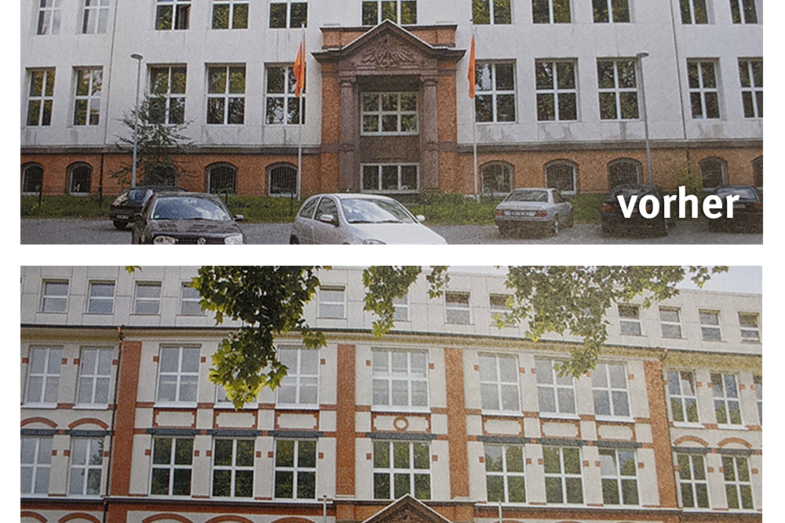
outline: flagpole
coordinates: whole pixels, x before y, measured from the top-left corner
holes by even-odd
[[[298,111],[299,120],[298,125],[298,167],[296,185],[296,197],[300,200],[301,192],[302,162],[302,128],[304,124],[302,90],[300,90],[298,98],[298,102],[299,106]],[[305,26],[304,22],[301,26],[302,35],[301,36],[302,63],[303,69],[305,66]]]
[[[479,202],[480,200],[478,185],[478,166],[477,143],[476,112],[476,102],[474,98],[474,94],[470,83],[470,88],[472,104],[472,131],[473,153],[473,170],[474,192],[475,199]],[[472,46],[471,53],[470,68],[475,68],[475,63],[474,61],[476,49],[476,33],[473,19],[469,19],[472,25]],[[476,71],[469,70],[469,81],[474,83]]]

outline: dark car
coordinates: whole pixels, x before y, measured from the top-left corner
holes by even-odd
[[[664,192],[659,186],[639,184],[623,184],[613,188],[603,204],[601,213],[602,233],[610,235],[615,235],[621,233],[641,233],[649,235],[663,236],[667,235],[668,227],[668,221],[664,216]],[[653,195],[659,202],[659,213],[650,219],[641,215],[639,203],[643,197]],[[624,216],[618,199],[620,195],[628,205],[634,196],[637,196],[632,212],[628,218]],[[646,213],[652,212],[653,204],[648,203]]]
[[[714,219],[709,219],[709,230],[715,231],[723,228],[727,229],[746,230],[753,232],[762,231],[763,223],[763,204],[761,196],[753,186],[718,186],[713,194],[720,197],[723,206],[716,211],[721,213],[721,217]],[[739,196],[733,203],[733,218],[727,218],[727,199],[731,196]]]
[[[183,192],[186,190],[180,187],[162,186],[139,186],[126,189],[114,200],[110,207],[109,218],[118,230],[124,230],[129,223],[133,221],[135,215],[139,213],[146,202],[155,192],[170,191],[176,191]]]
[[[177,192],[154,193],[148,200],[140,213],[136,214],[132,231],[132,244],[245,244],[245,236],[236,222],[244,220],[241,215],[233,216],[221,200],[214,195],[199,193]]]

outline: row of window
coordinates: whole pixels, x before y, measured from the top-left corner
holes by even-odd
[[[371,358],[372,406],[383,409],[426,410],[430,403],[427,353],[419,351],[373,349]],[[522,409],[518,359],[516,355],[480,354],[478,369],[482,412],[520,415]],[[197,402],[201,359],[201,346],[161,346],[159,358],[156,400],[161,404]],[[288,373],[276,390],[276,405],[280,407],[319,408],[319,351],[282,347],[277,350],[280,362],[287,367]],[[620,363],[599,363],[590,375],[594,414],[599,417],[632,419],[627,366]],[[535,368],[539,414],[574,417],[578,415],[576,396],[578,381],[573,377],[560,375],[557,360],[537,358]],[[63,352],[60,347],[31,347],[29,357],[25,405],[57,405]],[[86,347],[81,350],[76,397],[76,406],[108,405],[112,370],[113,349]],[[700,423],[694,371],[668,371],[668,394],[673,422]],[[736,374],[710,373],[714,405],[715,423],[724,426],[743,426],[738,380]],[[758,422],[762,425],[762,376],[754,376],[753,386],[758,408]],[[217,387],[216,404],[229,405],[224,389]]]
[[[417,0],[363,0],[361,8],[361,18],[363,26],[374,26],[387,19],[405,26],[417,24]],[[249,25],[249,0],[212,0],[211,29],[247,29]],[[188,30],[190,25],[191,0],[155,0],[155,30]],[[283,2],[271,2],[269,8],[269,28],[298,28],[307,26],[307,2],[287,1]],[[110,0],[84,0],[81,4],[81,17],[79,30],[80,34],[104,34],[108,31]],[[512,24],[512,0],[472,0],[473,24]],[[531,0],[532,24],[573,23],[570,0]],[[629,0],[592,0],[592,17],[594,23],[628,23],[632,20]],[[43,35],[59,35],[62,19],[62,0],[38,0],[36,34]],[[713,1],[701,0],[680,0],[681,24],[707,24],[715,18]],[[731,20],[733,24],[758,24],[758,16],[755,0],[729,0]]]
[[[244,125],[245,118],[246,68],[244,64],[232,65],[209,65],[206,69],[207,92],[206,99],[206,123],[213,125]],[[150,102],[148,118],[151,122],[169,124],[185,124],[186,87],[187,67],[183,66],[150,66],[149,71],[149,90]],[[271,65],[266,67],[265,102],[265,123],[271,125],[304,123],[305,100],[295,96],[295,80],[292,65]],[[74,99],[72,126],[94,126],[100,123],[103,70],[102,66],[85,68],[74,68]],[[55,68],[28,70],[29,86],[27,101],[26,126],[51,126],[54,98]],[[302,121],[299,113],[301,104],[303,115]]]
[[[528,446],[486,444],[483,451],[487,501],[520,504],[527,503],[527,482],[543,481],[547,504],[584,504],[584,482],[581,447],[542,446],[542,473],[529,473],[533,461],[524,457]],[[373,499],[398,499],[407,494],[422,500],[431,500],[431,449],[427,442],[376,440],[372,445]],[[317,441],[310,439],[275,439],[273,493],[274,499],[316,500]],[[254,498],[255,440],[239,438],[214,438],[211,453],[211,496],[218,498]],[[195,443],[193,437],[154,437],[151,455],[150,496],[191,496]],[[634,449],[599,448],[598,452],[603,506],[640,506],[638,473],[639,463]],[[67,491],[70,496],[98,496],[102,491],[104,438],[72,437]],[[21,494],[40,495],[48,494],[52,451],[52,437],[23,437],[21,453]],[[710,508],[706,460],[703,454],[677,453],[678,479],[681,506],[688,508]],[[754,510],[749,458],[737,455],[721,455],[726,507],[735,510]]]
[[[137,281],[134,287],[132,314],[147,315],[158,315],[161,311],[161,297],[162,281]],[[318,294],[317,307],[317,317],[328,319],[346,319],[347,294],[344,286],[322,286]],[[89,281],[84,313],[91,314],[114,314],[115,281]],[[68,308],[69,280],[43,280],[39,311],[46,313],[65,313]],[[445,324],[472,325],[471,292],[445,291],[444,296]],[[618,304],[620,334],[628,336],[642,336],[641,306],[632,304]],[[662,338],[683,339],[681,308],[660,306],[658,310]],[[699,309],[699,318],[702,339],[706,341],[722,341],[720,311],[706,309]],[[737,312],[741,339],[744,343],[760,343],[761,337],[758,312]],[[187,282],[181,282],[178,315],[204,315],[199,303],[199,293]],[[510,312],[509,294],[488,294],[488,304],[492,317]],[[410,321],[409,295],[394,300],[396,321]]]
[[[535,93],[537,121],[579,121],[577,69],[578,61],[573,59],[535,60]],[[596,65],[600,120],[640,120],[637,61],[633,58],[613,59],[599,58]],[[477,123],[494,122],[517,122],[516,108],[515,61],[510,61],[477,63],[475,71],[475,119]],[[717,60],[687,59],[688,88],[692,119],[721,119],[720,89],[718,79],[719,64]],[[739,58],[738,65],[741,98],[744,118],[763,118],[763,59]]]
[[[579,120],[577,70],[577,60],[536,60],[535,64],[537,121],[575,121]],[[636,59],[597,59],[597,70],[600,116],[602,120],[640,120]],[[365,135],[415,135],[419,133],[418,96],[411,92],[368,93],[361,95],[361,133]],[[482,123],[517,121],[515,75],[515,62],[488,62],[476,64],[475,121]],[[246,85],[246,68],[244,64],[207,66],[206,124],[215,125],[241,125],[245,123]],[[184,124],[185,115],[187,66],[150,66],[149,71],[150,121],[171,124]],[[266,66],[265,124],[304,124],[304,99],[295,96],[295,80],[292,66]],[[691,114],[694,119],[719,119],[721,103],[716,60],[687,60]],[[74,68],[75,80],[73,126],[99,125],[103,68]],[[26,125],[31,126],[51,126],[54,96],[55,69],[30,69]],[[741,100],[745,118],[763,118],[763,59],[738,59]]]

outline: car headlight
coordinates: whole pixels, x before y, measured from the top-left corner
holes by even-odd
[[[385,244],[385,242],[379,240],[373,239],[365,239],[364,241],[363,239],[363,244],[367,245],[370,244]]]
[[[244,242],[243,236],[240,234],[236,234],[234,235],[228,236],[224,239],[224,243],[226,244],[230,244],[234,245],[243,244]]]
[[[153,241],[154,244],[159,245],[172,245],[177,243],[175,238],[174,238],[170,236],[160,235],[162,236],[156,236]]]

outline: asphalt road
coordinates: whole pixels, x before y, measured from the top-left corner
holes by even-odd
[[[433,230],[444,237],[451,244],[762,244],[763,233],[709,232],[705,222],[681,223],[671,229],[666,237],[643,237],[637,236],[603,237],[598,223],[582,224],[563,230],[555,237],[536,235],[513,238],[501,238],[495,226],[432,226]],[[21,244],[130,244],[131,230],[117,231],[108,220],[62,219],[21,219]],[[288,244],[291,225],[286,223],[260,224],[245,223],[241,225],[250,244]]]

